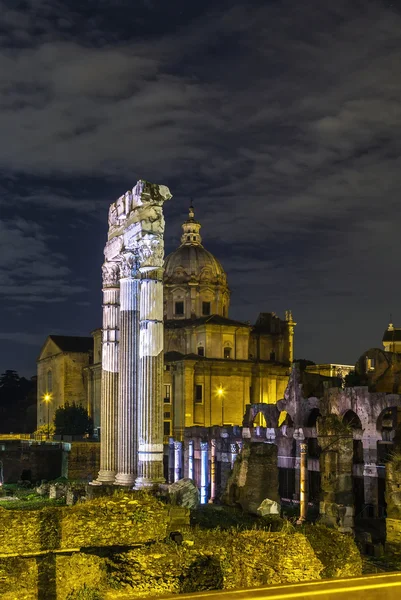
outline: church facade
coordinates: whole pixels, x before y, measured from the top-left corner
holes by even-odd
[[[294,323],[291,312],[287,311],[283,320],[274,313],[261,313],[254,325],[229,318],[230,294],[226,275],[221,264],[203,245],[200,233],[201,225],[195,220],[194,209],[190,207],[188,219],[182,224],[181,245],[164,260],[164,438],[183,439],[184,429],[196,425],[208,427],[215,425],[241,425],[247,404],[264,403],[272,404],[284,397],[293,358]],[[52,412],[67,401],[83,403],[94,420],[95,429],[100,426],[101,340],[101,328],[92,332],[92,340],[80,358],[74,354],[76,347],[71,344],[72,352],[68,354],[68,336],[48,336],[38,360],[38,426],[46,423],[46,409],[43,400],[45,394],[51,394]],[[62,378],[61,370],[55,365],[67,360],[74,361],[78,375],[70,380],[68,390],[55,380]],[[59,347],[51,341],[59,337]],[[87,347],[89,338],[77,338],[84,340]]]

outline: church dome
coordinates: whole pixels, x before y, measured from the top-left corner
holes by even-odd
[[[208,251],[203,246],[201,237],[199,232],[201,225],[194,218],[194,211],[191,205],[189,212],[189,219],[182,224],[183,233],[181,237],[181,244],[179,248],[168,255],[165,260],[164,269],[164,281],[169,284],[196,281],[215,283],[227,284],[227,280],[225,272],[220,262]]]
[[[182,226],[183,231],[179,248],[166,257],[164,267],[165,317],[169,319],[176,318],[194,318],[216,314],[227,317],[230,293],[227,284],[227,278],[221,263],[208,251],[203,247],[200,232],[201,225],[194,217],[194,210],[192,205],[189,210],[189,216]]]

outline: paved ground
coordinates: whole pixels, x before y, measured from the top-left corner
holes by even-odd
[[[275,600],[297,599],[336,600],[399,600],[401,596],[401,572],[397,572],[349,578],[328,580],[277,586],[270,586],[245,590],[232,590],[226,591],[204,592],[193,594],[184,594],[179,596],[180,600],[202,600]]]

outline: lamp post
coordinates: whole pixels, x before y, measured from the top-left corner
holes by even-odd
[[[47,405],[47,439],[51,438],[50,437],[50,418],[49,411],[50,407],[51,395],[48,393],[47,392],[44,396],[44,401]]]

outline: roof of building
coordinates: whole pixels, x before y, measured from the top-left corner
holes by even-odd
[[[70,336],[54,335],[50,335],[49,338],[59,347],[61,351],[66,352],[73,352],[84,353],[93,350],[93,338],[91,337]]]
[[[221,264],[202,244],[202,240],[199,231],[201,227],[200,223],[195,220],[193,207],[191,206],[189,212],[189,217],[182,225],[183,233],[180,246],[166,257],[164,265],[164,280],[165,284],[186,283],[190,281],[197,281],[214,284],[219,283],[227,286],[226,274]]]
[[[384,342],[400,342],[401,340],[401,328],[394,328],[393,326],[391,329],[389,325],[389,328],[384,332],[382,340]]]
[[[193,319],[172,319],[164,321],[165,328],[169,329],[182,328],[192,327],[196,327],[207,324],[227,326],[232,326],[248,328],[251,326],[247,323],[230,319],[219,315],[211,315]]]

